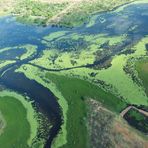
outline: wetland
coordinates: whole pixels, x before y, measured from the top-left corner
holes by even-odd
[[[140,3],[126,4],[124,8],[122,6],[111,11],[93,14],[89,20],[82,18],[83,23],[75,27],[70,27],[51,25],[46,26],[41,23],[37,24],[18,20],[17,16],[6,16],[0,17],[0,110],[2,117],[3,126],[2,133],[0,127],[0,147],[10,148],[10,144],[17,148],[42,147],[85,148],[89,146],[96,147],[102,142],[93,138],[95,134],[104,142],[101,147],[108,147],[115,142],[117,147],[122,144],[121,139],[125,139],[125,144],[129,147],[135,147],[132,137],[133,134],[141,147],[147,146],[147,117],[143,116],[137,111],[130,111],[125,114],[123,119],[120,113],[129,106],[133,105],[139,107],[147,111],[148,104],[147,81],[147,69],[148,19],[148,3],[144,1]],[[121,129],[126,129],[130,140],[130,145],[128,145],[128,140],[124,133]],[[13,137],[14,130],[18,126],[18,133]],[[102,129],[103,125],[108,121],[112,123],[107,125]],[[110,138],[106,140],[105,132],[109,134]],[[120,139],[114,136],[118,133],[121,135]],[[61,9],[68,4],[57,6]],[[17,123],[17,120],[22,121],[23,124]],[[115,131],[109,131],[113,126]],[[7,142],[12,137],[12,143]],[[18,113],[17,119],[13,118]],[[115,125],[120,124],[120,129]],[[18,137],[22,133],[23,138]],[[89,112],[92,107],[93,113]],[[101,106],[102,110],[97,110]],[[36,11],[36,5],[33,6]],[[101,119],[104,115],[104,120]]]

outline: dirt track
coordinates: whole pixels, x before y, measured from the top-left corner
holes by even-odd
[[[121,112],[120,114],[123,118],[124,116],[130,109],[134,109],[138,111],[146,116],[148,116],[148,112],[145,111],[141,109],[139,109],[133,106],[130,106],[128,107]]]

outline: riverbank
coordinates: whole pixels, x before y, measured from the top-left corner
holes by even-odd
[[[56,141],[56,139],[55,138],[56,143],[55,147],[59,146],[59,145],[67,147],[70,145],[71,148],[74,147],[80,147],[78,146],[86,147],[87,141],[87,132],[86,125],[85,121],[87,112],[85,104],[85,98],[90,97],[91,97],[98,101],[102,103],[102,105],[114,112],[118,114],[126,107],[126,102],[116,97],[110,93],[104,91],[100,88],[86,81],[75,78],[62,76],[47,72],[44,71],[44,74],[37,68],[30,65],[24,65],[25,67],[25,71],[23,67],[23,65],[17,72],[24,72],[26,76],[31,79],[35,79],[36,81],[49,88],[55,95],[56,96],[58,96],[58,101],[62,109],[63,113],[63,123],[62,128],[59,134],[61,134],[62,139],[66,137],[66,141]],[[54,84],[56,87],[53,88]],[[61,95],[57,95],[59,94],[59,91]],[[67,107],[68,104],[68,109]]]
[[[47,25],[52,24],[60,26],[72,27],[79,26],[88,21],[91,15],[97,12],[98,13],[112,10],[122,5],[132,2],[136,0],[122,0],[124,1],[112,0],[113,1],[107,0],[102,2],[101,0],[94,0],[90,2],[91,1],[85,0],[71,0],[69,1],[65,0],[60,1],[62,2],[55,1],[57,0],[51,1],[47,1],[41,0],[35,1],[37,0],[22,0],[24,1],[16,0],[17,1],[11,0],[13,1],[7,0],[2,0],[0,3],[1,8],[0,15],[10,15],[10,14],[14,15],[19,19],[17,20],[25,23],[41,25]]]
[[[0,94],[0,109],[3,115],[4,115],[4,119],[6,120],[6,126],[3,133],[0,138],[0,147],[3,147],[8,148],[13,145],[16,147],[20,147],[22,145],[28,147],[32,146],[33,140],[37,137],[38,123],[36,116],[37,117],[33,107],[32,106],[32,102],[27,101],[24,97],[14,92],[6,91],[1,91]],[[9,139],[12,139],[11,142],[8,142],[8,133],[9,135]],[[19,139],[20,139],[18,142],[16,141]],[[15,132],[15,136],[13,135]],[[22,137],[19,136],[22,135]],[[20,121],[22,122],[17,122]]]

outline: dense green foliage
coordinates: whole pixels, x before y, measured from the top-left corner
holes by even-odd
[[[74,12],[76,13],[68,13],[62,18],[58,24],[61,24],[59,25],[69,27],[78,26],[84,23],[89,17],[89,15],[87,13],[79,11]]]
[[[20,2],[16,8],[15,8],[13,13],[14,13],[20,16],[18,16],[18,20],[22,22],[31,24],[34,23],[39,25],[43,25],[47,24],[48,20],[59,12],[63,9],[64,9],[67,4],[68,3],[56,4],[50,4],[34,1],[26,0],[24,0]]]

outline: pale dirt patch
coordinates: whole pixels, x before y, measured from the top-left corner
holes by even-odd
[[[16,4],[17,4],[17,0],[0,0],[0,15],[4,15],[12,11]]]
[[[115,134],[118,136],[120,135],[120,137],[121,137],[119,141],[118,141],[115,139],[114,138],[116,148],[121,147],[119,148],[124,148],[125,146],[129,148],[147,148],[148,146],[148,141],[144,140],[142,137],[137,134],[132,130],[131,129],[124,121],[120,121],[116,120],[114,123],[113,132]],[[123,144],[124,142],[124,146]]]
[[[144,63],[142,66],[142,70],[145,72],[148,72],[148,63]]]

